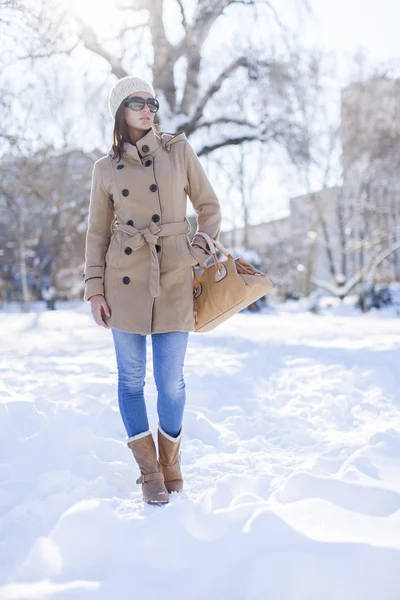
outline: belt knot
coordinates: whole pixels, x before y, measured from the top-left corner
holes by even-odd
[[[158,239],[159,235],[158,235],[161,230],[161,228],[154,223],[151,223],[150,228],[146,228],[142,230],[141,231],[141,232],[146,242],[150,244],[156,244],[156,243]]]

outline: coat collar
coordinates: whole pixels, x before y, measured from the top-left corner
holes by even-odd
[[[180,141],[187,140],[186,136],[184,132],[177,134],[161,133],[162,139],[162,144],[165,150],[170,151],[171,148],[170,148],[173,143]]]
[[[138,141],[136,145],[124,141],[123,149],[124,151],[123,156],[123,160],[140,163],[147,157],[153,155],[159,148],[163,147],[166,151],[170,151],[170,147],[173,143],[187,139],[185,133],[175,134],[161,133],[161,139],[156,133],[152,127],[146,134],[146,135]],[[107,154],[111,156],[113,155],[112,146]],[[147,146],[146,150],[142,149]]]

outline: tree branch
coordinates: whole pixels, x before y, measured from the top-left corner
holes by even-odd
[[[190,120],[185,124],[185,129],[190,135],[196,128],[197,123],[201,117],[207,103],[211,98],[221,87],[224,81],[237,69],[242,66],[248,66],[248,59],[245,57],[240,57],[232,62],[219,76],[215,81],[208,89],[198,103]]]
[[[252,136],[248,134],[247,136],[243,136],[235,138],[229,138],[220,142],[215,143],[211,145],[207,145],[202,148],[197,154],[199,156],[206,155],[222,147],[232,145],[239,145],[245,142],[256,141],[260,141],[260,137],[256,135]]]
[[[371,259],[368,265],[362,269],[347,281],[346,285],[340,287],[334,284],[320,280],[312,276],[311,280],[314,284],[321,288],[331,292],[335,296],[343,298],[347,296],[352,289],[366,277],[370,280],[374,277],[376,270],[384,260],[394,252],[400,248],[400,240],[398,240],[382,251],[377,257]]]
[[[196,127],[196,131],[202,128],[207,127],[211,127],[217,124],[230,124],[239,125],[256,129],[258,125],[245,120],[225,117],[221,117],[216,119],[212,121],[205,121],[198,123]]]
[[[181,13],[182,17],[182,24],[186,33],[188,30],[188,25],[185,13],[185,10],[183,5],[182,0],[176,0],[180,8]]]
[[[99,43],[94,29],[82,21],[80,21],[81,27],[81,37],[85,47],[89,50],[103,57],[110,64],[112,73],[119,79],[128,75],[127,71],[122,66],[121,60],[110,53]]]

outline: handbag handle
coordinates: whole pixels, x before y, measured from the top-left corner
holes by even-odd
[[[218,260],[216,254],[216,248],[228,258],[234,258],[219,241],[213,239],[205,232],[198,231],[193,235],[192,240],[197,236],[201,236],[205,238],[208,244],[214,260],[217,270],[216,278],[220,279],[224,278],[219,277],[221,272],[224,268],[222,264]],[[264,276],[263,272],[257,269],[251,264],[239,257],[235,260],[237,272],[241,274]],[[195,287],[199,281],[198,280],[195,267],[193,268]],[[207,267],[201,267],[205,270]]]
[[[216,259],[216,248],[223,254],[228,258],[233,258],[232,256],[220,242],[211,238],[208,234],[204,232],[198,231],[193,235],[192,240],[197,236],[201,236],[205,238],[209,246],[211,254],[215,256],[214,261],[215,262],[218,267],[218,259]]]
[[[215,277],[216,277],[216,281],[220,280],[224,278],[226,274],[226,268],[218,260],[216,252],[216,247],[223,254],[228,258],[233,258],[232,256],[220,242],[211,238],[208,234],[204,232],[198,231],[193,235],[192,240],[197,236],[201,236],[205,238],[207,242],[217,270]],[[196,270],[193,266],[194,280],[194,285],[195,289],[199,282],[196,274]],[[202,266],[205,271],[206,267]]]

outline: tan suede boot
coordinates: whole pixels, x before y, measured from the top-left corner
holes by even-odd
[[[168,492],[164,483],[164,477],[157,459],[156,448],[151,430],[147,431],[128,438],[127,445],[132,451],[140,469],[141,475],[136,481],[137,484],[142,483],[143,500],[150,504],[164,504],[169,502]]]
[[[159,423],[158,424],[158,437],[159,461],[164,477],[165,486],[169,493],[174,492],[181,492],[183,488],[183,480],[180,465],[180,459],[181,455],[180,450],[180,445],[183,429],[182,425],[179,435],[175,438],[164,432]]]

